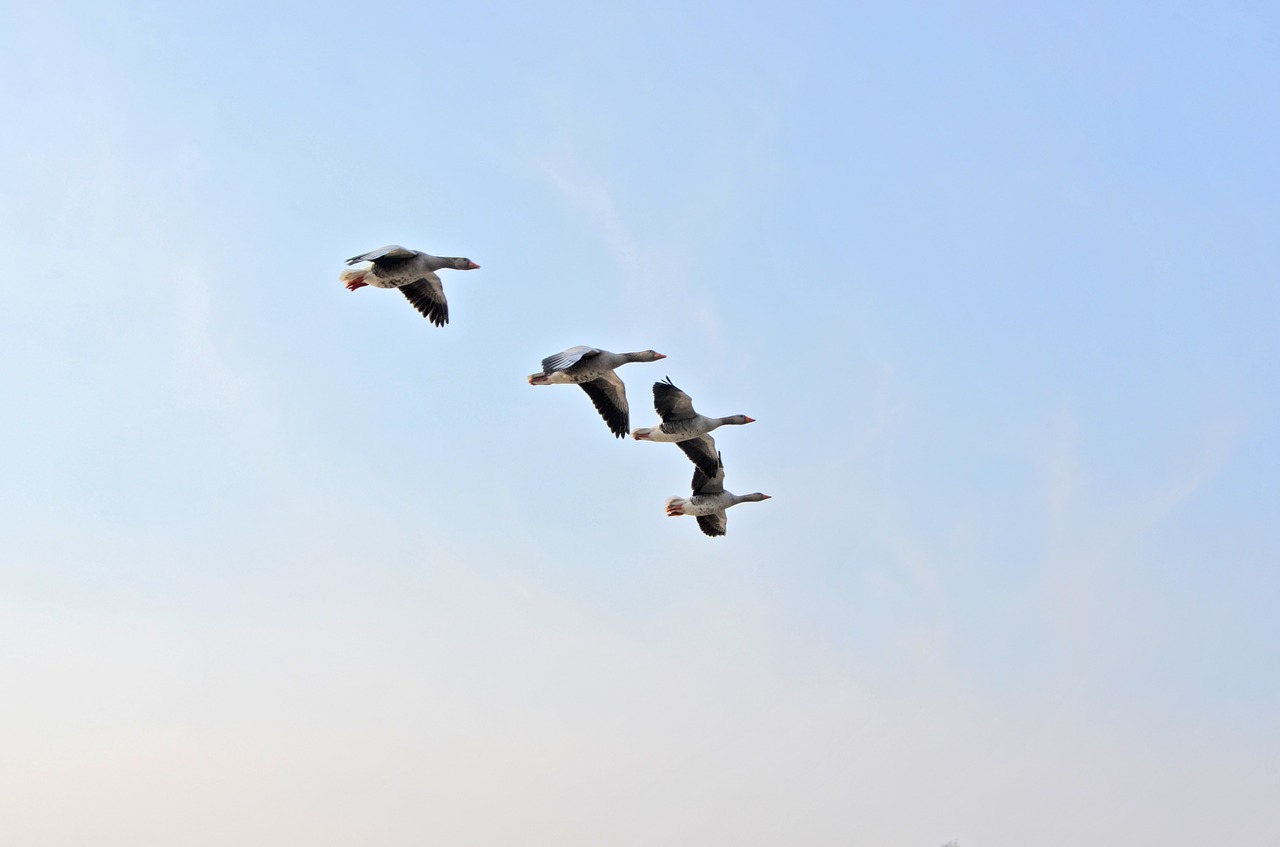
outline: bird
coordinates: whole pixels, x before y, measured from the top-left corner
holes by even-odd
[[[638,441],[673,442],[709,477],[714,476],[718,460],[715,444],[709,433],[723,425],[743,425],[755,422],[753,418],[743,415],[712,418],[697,413],[688,394],[676,387],[668,377],[663,381],[653,383],[654,407],[661,419],[661,424],[652,427],[636,429],[631,436]]]
[[[667,357],[652,350],[627,353],[615,353],[588,346],[576,346],[542,360],[542,372],[530,375],[527,379],[530,385],[578,384],[585,391],[615,437],[624,439],[629,429],[629,409],[622,380],[614,373],[614,369],[631,362],[651,362]]]
[[[671,517],[686,515],[695,516],[700,529],[706,535],[712,537],[725,536],[727,529],[727,509],[741,502],[756,502],[771,499],[771,496],[759,492],[743,495],[736,495],[726,491],[723,486],[724,472],[722,457],[717,453],[717,465],[714,475],[708,475],[699,467],[695,467],[692,482],[692,494],[691,498],[671,497],[666,500],[666,514]]]
[[[435,271],[442,269],[472,270],[481,267],[469,259],[460,257],[438,257],[392,244],[346,260],[347,266],[371,261],[369,268],[344,270],[339,278],[350,292],[365,286],[381,288],[398,288],[416,309],[434,325],[443,326],[448,323],[448,307],[441,280]]]

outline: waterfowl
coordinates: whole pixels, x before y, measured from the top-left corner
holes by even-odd
[[[770,495],[757,492],[745,495],[736,495],[723,490],[724,472],[722,459],[717,453],[717,463],[715,473],[709,476],[699,467],[695,467],[692,483],[693,494],[690,498],[672,497],[668,498],[665,505],[667,516],[691,515],[696,517],[699,527],[704,534],[713,537],[724,536],[727,530],[727,509],[741,502],[756,502],[771,499]]]
[[[724,417],[708,417],[697,413],[688,394],[677,387],[668,378],[653,384],[654,407],[662,422],[654,427],[636,429],[631,435],[636,441],[673,442],[709,477],[715,476],[718,456],[714,440],[707,434],[723,425],[745,425],[756,420],[745,415],[735,415]]]
[[[667,357],[652,350],[628,353],[615,353],[587,346],[577,346],[542,359],[542,372],[530,375],[527,379],[530,385],[577,384],[585,391],[615,437],[624,438],[629,429],[629,409],[622,380],[613,372],[617,368],[630,362],[651,362]]]
[[[369,268],[344,270],[339,278],[351,292],[365,286],[400,289],[417,311],[437,326],[448,324],[448,308],[441,280],[435,272],[441,269],[472,270],[480,266],[465,257],[439,257],[394,245],[390,245],[346,260],[347,266],[367,261],[372,263]]]

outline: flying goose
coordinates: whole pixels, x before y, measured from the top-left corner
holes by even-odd
[[[753,418],[743,415],[712,418],[695,412],[690,396],[672,384],[669,377],[653,384],[654,407],[661,419],[660,425],[635,430],[631,435],[637,441],[674,442],[709,478],[715,475],[718,457],[714,441],[708,433],[724,425],[743,425],[754,422]]]
[[[615,353],[587,346],[577,346],[542,359],[542,372],[530,375],[527,382],[532,385],[577,384],[586,392],[613,434],[619,438],[626,437],[629,427],[629,409],[622,380],[614,373],[614,369],[630,362],[650,362],[667,357],[652,350],[629,353]]]
[[[689,498],[671,497],[666,500],[666,515],[673,517],[684,515],[694,515],[701,530],[705,535],[713,537],[726,535],[727,521],[726,509],[743,502],[756,502],[771,499],[770,495],[755,493],[744,495],[735,495],[723,489],[724,471],[722,459],[717,453],[717,464],[714,476],[706,475],[700,467],[695,467],[692,483],[693,495]]]
[[[390,245],[346,260],[347,266],[367,261],[373,263],[369,268],[344,270],[339,278],[350,292],[365,286],[381,288],[399,288],[415,308],[436,326],[443,326],[448,323],[448,308],[441,281],[435,271],[445,268],[464,270],[478,269],[479,265],[466,258],[456,257],[438,257],[394,245]]]

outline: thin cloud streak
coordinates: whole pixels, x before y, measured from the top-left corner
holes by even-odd
[[[691,284],[682,247],[673,243],[643,244],[626,221],[609,186],[603,183],[571,177],[564,169],[543,158],[537,165],[541,173],[569,205],[588,217],[613,256],[626,286],[628,306],[659,318],[667,335],[676,335],[681,326],[692,329],[700,339],[701,345],[713,358],[705,364],[714,372],[718,361],[727,355],[725,329],[719,313],[703,292],[715,287]]]

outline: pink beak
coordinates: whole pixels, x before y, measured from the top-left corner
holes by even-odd
[[[472,261],[470,261],[468,265],[467,269],[478,269],[481,267]]]

